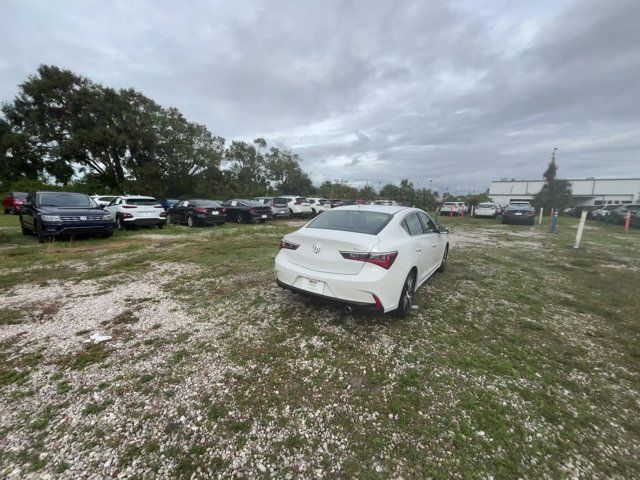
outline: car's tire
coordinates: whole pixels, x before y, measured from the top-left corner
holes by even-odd
[[[10,213],[10,209],[8,209],[4,208],[4,214],[8,214]]]
[[[194,226],[194,220],[192,216],[188,216],[187,219],[186,223],[189,228],[193,228]]]
[[[399,318],[406,318],[410,313],[412,308],[416,282],[416,273],[413,269],[408,275],[404,283],[400,297],[398,307],[394,312],[394,315]]]
[[[116,228],[118,231],[122,231],[126,229],[126,227],[121,217],[117,215],[116,220]]]
[[[173,223],[171,219],[171,215],[167,214],[167,217],[166,224],[169,225]]]
[[[160,223],[157,225],[159,229],[163,229],[164,228],[166,224],[164,223]]]
[[[32,231],[24,226],[24,223],[22,217],[20,217],[20,223],[21,231],[22,235],[27,236],[32,235],[33,233]]]
[[[437,270],[438,273],[441,273],[445,271],[448,257],[449,246],[447,245],[445,249],[441,263]]]
[[[35,233],[37,237],[39,243],[45,243],[46,240],[47,242],[48,237],[43,233],[39,224],[40,223],[35,223],[34,227],[35,229]]]
[[[236,223],[239,224],[246,223],[243,220],[243,218],[242,214],[237,214],[237,216],[235,218]]]

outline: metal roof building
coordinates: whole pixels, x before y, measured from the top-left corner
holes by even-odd
[[[640,203],[640,178],[606,179],[588,178],[584,179],[568,179],[571,185],[574,206],[582,206],[612,204]],[[489,191],[489,196],[491,200],[502,205],[506,205],[513,200],[532,200],[545,184],[545,180],[501,180],[492,182]]]

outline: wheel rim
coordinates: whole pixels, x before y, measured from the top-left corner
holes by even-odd
[[[236,220],[238,224],[242,223],[242,219],[240,215],[238,215],[236,219]]]
[[[193,220],[190,216],[187,220],[187,224],[190,228],[191,227],[193,226]]]
[[[120,219],[119,217],[116,221],[116,227],[118,230],[122,230],[122,224]]]
[[[448,247],[445,251],[442,262],[442,263],[443,268],[446,264],[448,255]]]
[[[413,299],[415,283],[415,277],[412,273],[407,279],[405,283],[405,291],[403,301],[404,310],[407,311],[411,308]]]

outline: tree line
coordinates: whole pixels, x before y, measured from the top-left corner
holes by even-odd
[[[415,189],[410,181],[404,180],[398,185],[387,184],[377,193],[370,184],[358,189],[342,182],[325,182],[316,188],[301,167],[302,159],[295,153],[267,145],[265,138],[256,138],[252,143],[236,140],[228,141],[211,133],[206,126],[189,121],[175,108],[166,108],[133,89],[117,89],[106,87],[69,70],[42,64],[35,73],[20,84],[17,97],[2,105],[0,120],[0,186],[4,191],[55,188],[105,194],[135,193],[171,198],[199,197],[212,198],[248,197],[289,193],[307,196],[316,195],[329,198],[383,198],[432,209],[437,203],[437,193],[427,189]]]

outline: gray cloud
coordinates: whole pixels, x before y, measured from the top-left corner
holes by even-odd
[[[19,83],[42,63],[57,64],[114,87],[134,87],[165,105],[177,106],[188,116],[226,138],[252,139],[261,134],[275,145],[287,146],[302,155],[304,169],[313,172],[314,181],[338,177],[358,183],[395,181],[407,177],[423,186],[447,189],[487,188],[489,180],[504,177],[540,177],[553,147],[559,147],[560,174],[567,177],[592,176],[640,176],[638,156],[640,121],[640,31],[634,23],[640,14],[640,4],[636,0],[512,2],[504,0],[415,1],[247,2],[98,2],[64,2],[4,1],[0,29],[4,53],[0,63],[0,99],[11,100]]]

